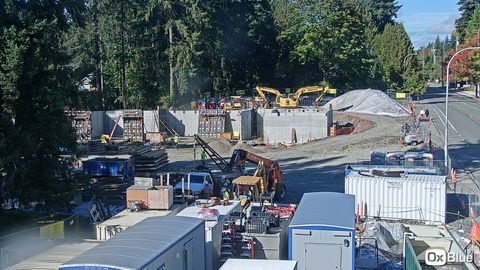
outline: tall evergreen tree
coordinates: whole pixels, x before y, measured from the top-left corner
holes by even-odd
[[[64,196],[69,189],[69,184],[66,178],[66,169],[59,160],[60,147],[74,148],[74,136],[70,126],[63,112],[64,101],[69,89],[73,88],[68,67],[68,58],[61,44],[61,33],[66,30],[70,21],[65,12],[69,8],[64,1],[5,1],[5,8],[3,12],[0,39],[0,153],[0,202],[4,199],[19,199],[22,203],[35,202],[49,206],[57,206],[66,202]]]
[[[475,35],[479,35],[480,33],[480,4],[478,4],[475,9],[465,29],[465,35],[467,39],[468,39]]]
[[[478,4],[479,5],[480,4],[480,0],[459,0],[458,3],[460,13],[461,11],[461,16],[456,20],[456,24],[455,24],[457,32],[461,41],[465,39],[467,27],[470,20]]]
[[[398,4],[398,0],[361,0],[361,3],[365,11],[369,13],[372,21],[379,31],[382,32],[384,28],[387,24],[393,24],[398,12],[402,6]]]
[[[405,57],[413,53],[413,47],[409,37],[402,24],[397,23],[395,24],[387,24],[384,31],[378,38],[375,48],[376,53],[382,65],[384,79],[390,88],[399,89],[402,87],[404,81],[403,74],[405,70],[404,61],[405,63]]]

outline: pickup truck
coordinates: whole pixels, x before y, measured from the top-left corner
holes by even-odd
[[[186,197],[205,198],[209,198],[213,195],[214,191],[214,182],[210,173],[206,172],[191,172],[184,175],[183,188],[184,194],[182,194],[182,181],[180,181],[175,185],[173,190],[175,197],[180,197],[184,196]],[[190,179],[190,181],[187,180]]]

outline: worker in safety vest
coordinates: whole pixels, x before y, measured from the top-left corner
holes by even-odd
[[[206,153],[204,149],[201,154],[201,162],[202,166],[205,166],[206,160]]]
[[[179,137],[176,133],[173,138],[174,144],[175,144],[175,148],[176,150],[178,145],[179,139]]]

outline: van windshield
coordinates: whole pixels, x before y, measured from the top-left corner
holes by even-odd
[[[204,181],[204,176],[198,175],[190,175],[190,182],[193,183],[203,183]],[[188,179],[187,177],[186,181]]]

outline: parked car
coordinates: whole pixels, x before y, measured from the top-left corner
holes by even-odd
[[[190,172],[185,175],[184,180],[177,183],[174,187],[174,193],[176,197],[182,197],[182,196],[198,198],[208,198],[213,195],[214,189],[214,182],[210,173],[208,172]],[[183,194],[182,191],[182,184],[183,186]]]

